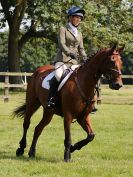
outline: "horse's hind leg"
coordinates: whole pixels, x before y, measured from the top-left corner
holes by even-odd
[[[44,109],[43,117],[41,121],[39,123],[35,128],[34,134],[31,146],[28,155],[29,153],[29,157],[35,157],[36,149],[36,147],[37,141],[41,133],[44,128],[44,127],[48,125],[52,119],[53,115],[54,114],[49,112],[45,110]]]
[[[32,102],[28,103],[26,103],[26,108],[24,117],[23,128],[23,134],[22,138],[19,143],[20,145],[20,146],[16,151],[16,155],[19,156],[23,155],[24,151],[24,150],[26,147],[26,138],[28,127],[29,129],[30,121],[31,117],[35,111],[39,108],[40,104],[38,100],[39,99],[34,99],[36,100],[32,100]]]
[[[94,139],[95,135],[93,131],[89,115],[84,119],[81,119],[77,120],[78,122],[81,126],[86,132],[87,134],[87,138],[82,140],[78,142],[73,145],[71,145],[71,149],[70,147],[71,153],[75,151],[75,150],[79,150],[84,146],[86,145]]]

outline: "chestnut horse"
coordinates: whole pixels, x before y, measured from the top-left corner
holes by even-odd
[[[43,107],[43,116],[40,122],[35,128],[33,139],[29,152],[29,157],[35,157],[37,140],[45,126],[49,124],[54,114],[61,115],[64,119],[64,125],[65,137],[64,144],[65,148],[64,155],[64,161],[68,162],[71,158],[71,154],[73,151],[81,149],[82,147],[86,145],[93,140],[95,135],[92,128],[90,118],[90,113],[93,108],[95,100],[94,98],[96,85],[102,74],[108,79],[109,83],[109,87],[112,89],[119,90],[122,86],[121,70],[122,64],[120,53],[124,47],[118,48],[117,50],[116,45],[111,48],[102,49],[91,57],[87,59],[85,63],[81,65],[78,69],[74,71],[68,80],[63,87],[58,93],[58,103],[57,101],[58,109],[51,111],[46,109],[46,103],[48,96],[48,90],[42,88],[42,78],[46,77],[52,70],[53,72],[53,66],[49,65],[38,68],[34,73],[28,83],[26,95],[26,103],[18,108],[14,111],[14,115],[20,117],[24,117],[23,130],[23,134],[22,138],[20,142],[20,147],[16,150],[16,155],[19,156],[23,154],[26,147],[26,139],[27,131],[29,127],[31,117],[36,110],[42,105]],[[71,134],[70,127],[73,120],[75,118],[80,125],[87,133],[87,138],[80,141],[73,145],[71,143]]]

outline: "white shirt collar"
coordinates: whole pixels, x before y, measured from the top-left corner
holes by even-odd
[[[70,21],[69,24],[69,25],[72,30],[74,36],[77,37],[78,36],[78,32],[77,27],[73,26]]]

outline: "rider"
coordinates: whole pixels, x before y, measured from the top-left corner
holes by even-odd
[[[83,45],[83,41],[82,34],[79,30],[78,32],[78,27],[83,19],[85,14],[85,11],[81,8],[76,6],[72,6],[71,8],[66,11],[66,12],[68,16],[68,22],[65,27],[61,27],[59,31],[58,40],[59,48],[57,54],[55,58],[55,76],[51,79],[50,84],[50,91],[47,102],[46,107],[49,108],[49,109],[54,107],[55,105],[54,96],[56,92],[61,78],[63,74],[66,69],[72,66],[72,68],[73,70],[78,67],[82,60],[86,59],[86,56],[87,58]]]

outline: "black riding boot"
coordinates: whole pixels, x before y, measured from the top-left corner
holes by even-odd
[[[55,102],[54,97],[56,92],[59,85],[59,83],[55,77],[53,77],[50,82],[50,87],[48,99],[46,104],[46,108],[49,109],[51,109],[55,107]]]

